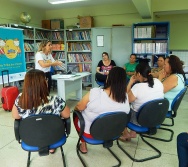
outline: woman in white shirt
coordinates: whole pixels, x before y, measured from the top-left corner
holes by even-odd
[[[45,40],[41,42],[39,46],[38,51],[35,56],[35,69],[37,69],[43,71],[45,73],[46,77],[48,80],[48,91],[50,92],[51,85],[52,83],[51,74],[50,70],[51,66],[61,66],[62,64],[62,62],[60,61],[55,61],[53,57],[52,56],[51,51],[52,53],[52,44],[49,40]]]
[[[126,91],[126,86],[127,88],[126,81],[126,74],[124,69],[120,67],[115,67],[110,70],[107,78],[106,83],[103,89],[99,88],[94,88],[89,91],[82,99],[81,101],[76,104],[75,110],[79,110],[82,114],[85,121],[85,125],[84,136],[86,136],[90,138],[92,138],[92,137],[89,130],[92,123],[95,118],[101,114],[105,113],[106,112],[111,112],[120,111],[124,112],[128,114],[130,110],[128,98]],[[80,151],[82,153],[87,153],[87,149],[86,142],[82,139],[81,138]],[[81,131],[80,130],[78,119],[75,119],[74,122],[75,127],[77,131]]]
[[[152,100],[160,98],[164,98],[163,88],[163,84],[157,79],[152,77],[154,76],[151,75],[151,69],[149,65],[145,63],[141,63],[136,66],[135,75],[133,75],[130,79],[129,83],[127,87],[127,94],[128,92],[129,101],[131,104],[131,122],[138,125],[136,117],[136,113],[137,113],[140,107],[140,106],[149,101]],[[136,137],[136,132],[132,131],[129,132],[126,127],[121,137],[120,138],[121,141],[126,141]],[[135,82],[140,82],[138,83],[137,83],[134,85]]]

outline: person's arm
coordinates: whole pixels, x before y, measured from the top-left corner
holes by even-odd
[[[130,103],[134,102],[136,99],[136,98],[132,92],[131,89],[128,94],[129,102]]]
[[[165,79],[162,83],[163,83],[164,90],[164,94],[165,93],[169,91],[175,87],[177,86],[178,82],[178,77],[175,75],[171,75]]]
[[[130,78],[130,80],[127,86],[127,92],[129,100],[129,103],[133,102],[137,99],[136,98],[132,92],[132,90],[131,89],[133,84],[137,81],[134,75]]]
[[[114,68],[116,65],[115,61],[113,60],[111,60],[111,63]]]
[[[131,90],[132,85],[137,81],[134,75],[130,78],[128,85],[127,86],[127,92],[128,94]]]
[[[61,61],[47,62],[42,61],[44,60],[39,60],[38,62],[40,66],[44,68],[53,66],[57,66],[62,65],[62,62]]]
[[[14,104],[12,110],[12,117],[15,119],[21,119],[21,117],[18,112],[17,108]]]
[[[75,111],[76,110],[82,111],[85,110],[89,101],[90,92],[88,92],[77,104],[75,107]]]
[[[99,61],[98,66],[97,64],[96,72],[102,74],[104,73],[100,71],[100,67],[102,66],[102,61]]]
[[[61,117],[65,118],[69,118],[70,116],[70,108],[66,105],[64,109],[61,113]]]

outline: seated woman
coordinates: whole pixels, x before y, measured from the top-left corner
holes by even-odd
[[[176,56],[174,55],[172,55],[168,57],[165,59],[164,69],[164,72],[159,74],[159,75],[158,79],[161,80],[164,88],[165,98],[167,98],[169,101],[169,110],[171,110],[171,107],[170,107],[173,100],[180,91],[184,88],[186,79],[185,76],[183,69],[182,63],[180,59]]]
[[[126,92],[126,86],[127,88],[126,81],[126,74],[123,68],[119,67],[115,67],[110,70],[110,71],[105,85],[103,89],[99,88],[94,88],[89,91],[83,98],[80,102],[78,102],[74,110],[78,110],[83,113],[82,114],[84,118],[85,122],[85,126],[84,135],[87,135],[87,137],[93,138],[92,137],[89,130],[92,123],[95,118],[101,114],[107,112],[122,111],[126,113],[129,113],[130,109],[128,99]],[[83,153],[87,153],[87,150],[86,143],[82,138],[82,142],[80,145],[80,152]],[[75,127],[78,132],[80,131],[79,124],[78,120],[75,120],[74,123]]]
[[[43,113],[50,114],[54,114],[64,118],[69,118],[70,116],[70,110],[68,106],[66,106],[66,103],[62,98],[55,95],[53,96],[49,96],[49,94],[47,82],[44,72],[36,69],[27,72],[25,76],[22,93],[19,94],[12,109],[12,115],[14,119],[23,119],[28,117],[31,115],[41,114]],[[50,150],[50,153],[54,153],[55,150]]]
[[[137,125],[138,125],[138,123],[136,117],[136,113],[143,104],[151,100],[152,100],[160,98],[164,98],[163,87],[162,83],[157,79],[153,78],[153,77],[151,74],[151,69],[149,65],[145,63],[141,63],[136,66],[136,70],[135,75],[133,75],[130,79],[129,83],[127,87],[127,91],[129,100],[129,103],[131,103],[131,122]],[[129,132],[126,127],[121,137],[120,138],[121,141],[128,141],[132,138],[135,138],[136,136],[136,132],[132,131]],[[138,81],[140,82],[134,85],[133,84]]]
[[[99,61],[96,71],[96,80],[100,81],[101,82],[105,82],[108,74],[111,69],[115,66],[116,66],[115,62],[114,61],[109,59],[109,56],[107,52],[103,52],[102,55],[102,60]]]
[[[129,63],[126,63],[124,66],[125,71],[126,69],[127,78],[128,82],[130,80],[131,76],[133,76],[135,72],[135,69],[138,63],[136,61],[136,55],[135,54],[131,54],[130,57]]]
[[[151,71],[151,73],[154,78],[158,78],[159,74],[162,72],[163,72],[165,57],[163,56],[159,56],[157,62],[158,67],[157,68],[153,68]]]

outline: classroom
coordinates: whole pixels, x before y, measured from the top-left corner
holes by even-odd
[[[101,166],[112,166],[117,165],[117,160],[101,145],[96,145],[88,144],[88,153],[84,154],[79,150],[77,142],[79,138],[73,123],[73,111],[79,100],[93,88],[100,88],[100,84],[96,80],[96,69],[106,53],[108,58],[114,61],[116,66],[126,68],[124,64],[128,63],[132,54],[136,55],[137,62],[146,61],[151,68],[157,67],[158,59],[160,56],[165,57],[172,55],[177,56],[183,63],[182,67],[186,78],[188,78],[188,33],[187,29],[188,23],[187,19],[188,15],[188,2],[185,0],[94,0],[76,0],[79,2],[72,2],[56,4],[51,4],[57,1],[65,1],[63,0],[0,0],[1,4],[0,15],[0,72],[10,68],[10,81],[12,85],[18,87],[20,93],[22,92],[23,80],[26,72],[36,68],[36,55],[41,45],[42,41],[51,42],[51,54],[56,64],[51,65],[58,71],[59,64],[63,65],[63,73],[71,73],[71,76],[64,79],[60,72],[57,77],[52,75],[52,81],[46,76],[51,85],[50,95],[59,95],[66,101],[66,105],[70,108],[71,128],[70,134],[66,142],[63,146],[66,166],[71,167],[79,167],[84,166],[77,155],[77,151],[80,151],[81,156],[88,167]],[[129,157],[119,148],[118,144],[115,140],[111,149],[121,161],[120,167],[156,167],[160,166],[169,167],[179,167],[179,162],[177,148],[177,137],[180,133],[188,131],[186,127],[188,119],[188,109],[187,104],[188,94],[186,91],[178,108],[177,116],[174,116],[174,126],[160,126],[171,130],[167,131],[158,130],[155,136],[168,140],[172,131],[173,137],[171,141],[163,141],[144,138],[150,143],[156,147],[161,153],[161,157],[141,162],[137,162]],[[27,165],[28,152],[23,150],[15,137],[14,130],[14,119],[10,111],[4,111],[2,101],[0,103],[0,166],[7,167],[22,167]],[[137,137],[125,142],[119,141],[119,144],[136,159],[141,159],[156,155],[155,151],[143,141],[141,136],[137,133]],[[31,167],[40,167],[63,166],[60,147],[54,153],[47,156],[39,156],[38,152],[31,152]],[[19,46],[15,48],[17,56],[16,55],[15,62],[8,52],[13,50],[10,49],[6,51],[9,42],[13,42],[16,47],[19,39]],[[0,78],[0,90],[3,89],[2,78]],[[166,118],[164,123],[169,124],[171,119]],[[17,32],[22,34],[19,38],[15,37]],[[67,79],[71,80],[71,82],[63,81]],[[9,67],[15,65],[14,69]],[[15,68],[21,68],[16,71]],[[7,31],[4,35],[4,30]]]

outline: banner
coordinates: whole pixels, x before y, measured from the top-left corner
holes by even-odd
[[[26,72],[25,54],[24,49],[23,33],[21,29],[10,28],[0,27],[0,72],[4,70],[9,70],[10,78],[10,82],[12,82],[16,81],[23,80]],[[7,81],[7,76],[5,76],[5,84]],[[0,84],[2,84],[2,78],[0,78]]]

